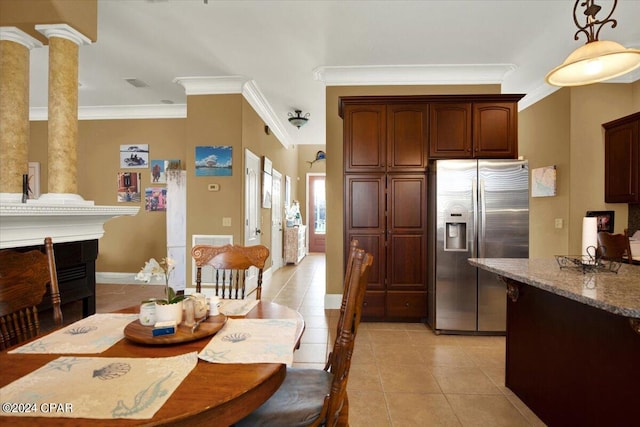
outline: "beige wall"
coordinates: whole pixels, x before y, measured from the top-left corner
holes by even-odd
[[[298,149],[285,149],[273,134],[267,135],[264,130],[264,123],[242,95],[201,95],[187,97],[187,119],[101,120],[79,122],[78,167],[79,194],[86,200],[92,200],[98,205],[117,205],[117,172],[141,172],[141,191],[151,185],[150,168],[121,169],[119,163],[119,149],[121,144],[149,144],[150,159],[180,159],[187,174],[187,251],[190,251],[192,234],[232,234],[235,243],[243,244],[244,194],[243,184],[244,170],[244,149],[248,148],[260,157],[267,155],[272,161],[274,169],[292,177],[292,194],[298,194]],[[166,252],[166,212],[146,212],[142,201],[137,216],[125,216],[108,221],[105,225],[105,235],[100,239],[97,272],[136,273],[150,257],[162,257]],[[233,175],[229,177],[195,177],[195,147],[200,145],[229,145],[233,147]],[[47,121],[31,122],[31,139],[29,147],[29,160],[41,163],[41,188],[47,188]],[[262,209],[263,230],[261,243],[271,248],[271,209]],[[232,217],[232,227],[222,227],[222,217]],[[220,184],[220,192],[207,191],[210,183]],[[187,267],[187,283],[191,283],[191,271]]]
[[[519,113],[519,152],[529,160],[531,168],[557,164],[557,197],[530,198],[530,257],[552,257],[558,254],[578,254],[581,249],[582,219],[588,210],[615,210],[615,232],[622,232],[628,223],[628,204],[608,204],[604,202],[604,133],[602,124],[640,110],[639,101],[640,81],[633,84],[598,84],[587,86],[562,89]],[[554,229],[554,218],[561,218],[564,222],[563,229]]]
[[[338,115],[339,96],[389,95],[425,95],[448,94],[491,94],[500,93],[500,87],[496,85],[482,85],[480,86],[339,86],[326,88],[326,127],[327,155],[326,168],[327,180],[326,184],[327,202],[326,268],[327,294],[342,294],[342,287],[344,271],[343,258],[343,231],[344,227],[343,218],[343,121]]]
[[[548,97],[520,112],[518,119],[519,133],[519,154],[529,161],[529,169],[555,165],[557,176],[557,196],[530,198],[530,237],[529,254],[530,258],[551,257],[556,254],[568,254],[571,174],[570,161],[570,90],[559,90]],[[563,220],[563,228],[555,229],[555,218]]]

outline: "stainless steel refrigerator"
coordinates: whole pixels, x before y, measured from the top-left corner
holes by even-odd
[[[434,271],[429,284],[429,300],[432,304],[429,316],[429,322],[436,333],[500,334],[506,330],[506,290],[495,274],[475,268],[468,263],[468,258],[528,258],[529,233],[528,192],[529,175],[527,161],[511,160],[442,160],[435,162],[435,221],[431,235],[435,237],[435,244],[430,252],[436,257],[431,263]]]

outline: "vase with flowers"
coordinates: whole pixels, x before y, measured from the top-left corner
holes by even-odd
[[[178,325],[182,320],[183,305],[184,295],[176,295],[175,291],[169,284],[169,278],[171,273],[175,268],[175,263],[171,258],[165,257],[159,262],[152,258],[144,264],[145,265],[136,276],[134,280],[142,281],[146,283],[150,282],[152,278],[164,279],[165,285],[164,293],[166,299],[155,299],[155,316],[156,322],[175,320]]]

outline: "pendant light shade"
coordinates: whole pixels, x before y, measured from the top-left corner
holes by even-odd
[[[610,13],[604,20],[600,21],[594,16],[602,9],[591,0],[577,0],[574,9],[574,21],[579,29],[575,35],[576,41],[581,32],[587,35],[587,43],[571,53],[563,63],[549,72],[546,76],[547,83],[556,86],[580,86],[599,82],[620,76],[640,67],[640,49],[629,49],[616,42],[610,41],[599,41],[597,37],[603,24],[612,22],[612,27],[616,26],[616,21],[610,18],[617,4],[616,0]],[[583,26],[579,25],[576,15],[577,7],[580,1],[586,9],[584,13],[587,17],[587,23]],[[593,29],[598,24],[597,30]]]

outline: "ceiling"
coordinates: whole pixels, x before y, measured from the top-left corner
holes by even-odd
[[[80,118],[108,116],[122,106],[140,106],[136,111],[148,110],[159,116],[186,115],[186,88],[175,82],[175,78],[240,76],[250,83],[250,102],[285,145],[325,144],[325,84],[502,84],[502,93],[527,93],[520,106],[530,105],[553,91],[544,81],[544,75],[586,40],[574,41],[573,0],[495,1],[321,1],[98,0],[98,41],[80,47],[79,96]],[[614,40],[628,47],[640,47],[640,0],[620,0],[613,17],[619,22],[616,28],[604,27],[599,38]],[[31,113],[46,110],[48,48],[31,50]],[[288,114],[295,109],[311,114],[308,124],[298,130],[287,122]],[[137,89],[126,82],[125,78],[138,78],[149,86]],[[640,78],[640,70],[617,81],[630,82]],[[612,1],[600,0],[604,14],[610,9]]]

